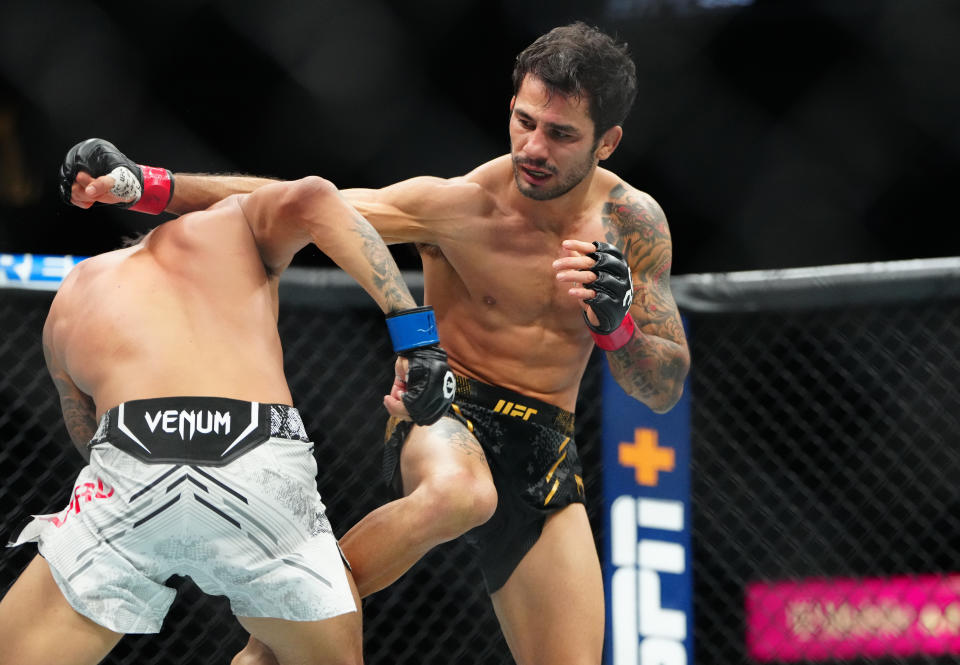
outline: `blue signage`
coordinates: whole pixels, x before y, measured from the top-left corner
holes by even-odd
[[[605,657],[606,665],[685,665],[693,662],[692,607],[692,573],[690,503],[690,397],[688,384],[679,403],[668,413],[659,415],[626,394],[614,380],[607,365],[603,362],[603,488],[606,532],[604,574],[607,603]]]
[[[23,288],[47,290],[56,290],[64,278],[76,264],[88,257],[30,254],[6,254],[0,253],[0,288]]]

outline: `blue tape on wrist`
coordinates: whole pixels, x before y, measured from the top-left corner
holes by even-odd
[[[388,314],[386,318],[386,322],[393,346],[394,351],[398,353],[412,349],[437,344],[439,341],[433,307],[420,307],[414,309]]]

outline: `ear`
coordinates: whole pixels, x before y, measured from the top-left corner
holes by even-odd
[[[616,124],[604,133],[598,145],[595,155],[598,161],[604,160],[611,156],[619,144],[622,138],[623,132],[622,126]]]
[[[516,95],[514,95],[511,99],[509,105],[509,109],[512,114],[515,105],[516,99]]]

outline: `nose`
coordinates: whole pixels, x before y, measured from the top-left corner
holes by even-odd
[[[535,129],[528,134],[525,144],[523,147],[523,151],[527,158],[538,160],[546,160],[548,155],[548,148],[546,139],[543,133],[540,129]]]

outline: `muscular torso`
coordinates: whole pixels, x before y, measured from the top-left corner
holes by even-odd
[[[229,203],[214,210],[186,216],[160,226],[136,246],[103,254],[80,263],[60,289],[47,320],[45,338],[59,363],[79,390],[94,398],[97,416],[123,401],[177,395],[201,395],[290,404],[291,400],[283,372],[281,345],[276,326],[277,306],[277,281],[266,274],[251,233],[236,203]]]
[[[499,159],[466,177],[480,185],[474,195],[488,198],[490,205],[466,206],[484,212],[441,224],[435,245],[420,245],[425,281],[425,301],[436,309],[441,342],[449,355],[451,367],[462,374],[515,390],[569,410],[574,410],[580,382],[594,345],[583,320],[581,302],[567,293],[567,286],[558,282],[552,262],[566,254],[560,243],[565,239],[602,240],[606,236],[602,213],[607,193],[619,182],[606,170],[596,174],[580,214],[535,218],[510,206],[505,195],[512,185],[512,171],[509,160]]]

